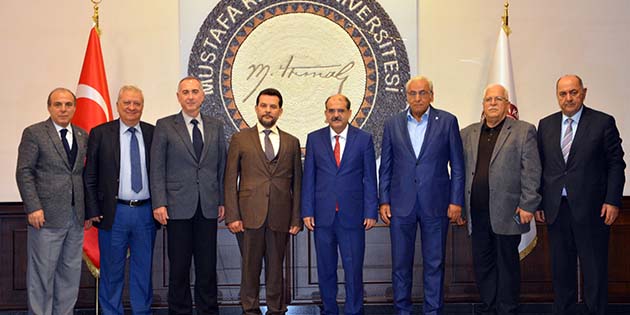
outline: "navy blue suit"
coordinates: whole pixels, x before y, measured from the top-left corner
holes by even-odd
[[[374,146],[371,134],[348,125],[347,139],[339,167],[337,167],[333,151],[330,128],[326,127],[308,134],[302,186],[301,217],[314,217],[315,223],[314,233],[317,258],[318,280],[323,303],[323,314],[339,314],[336,302],[337,292],[337,245],[340,251],[345,275],[346,295],[344,314],[362,314],[363,290],[362,270],[364,258],[365,240],[364,219],[376,219],[378,206],[376,182],[376,170]]]
[[[464,169],[463,148],[457,119],[450,113],[431,107],[424,141],[418,156],[415,155],[407,127],[407,111],[401,112],[388,120],[384,127],[380,167],[379,171],[380,183],[380,204],[390,204],[391,210],[392,274],[395,307],[400,314],[409,314],[412,310],[411,295],[413,262],[417,225],[420,224],[423,262],[424,314],[438,314],[442,311],[445,248],[448,225],[447,211],[449,204],[464,205]],[[451,169],[450,177],[448,170],[449,162]]]

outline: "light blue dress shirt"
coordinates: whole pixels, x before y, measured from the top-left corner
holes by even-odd
[[[407,109],[407,127],[413,148],[416,158],[418,158],[424,141],[425,135],[427,129],[430,109],[430,106],[422,116],[420,122],[415,119],[411,113],[411,109]]]
[[[571,141],[571,145],[573,145],[573,141],[574,141],[578,126],[584,106],[582,105],[579,111],[576,113],[571,117],[567,116],[564,114],[562,114],[561,133],[560,142],[560,146],[562,149],[562,141],[564,138],[568,124],[568,119],[571,118],[572,120],[571,124],[572,130],[573,132]],[[567,196],[566,186],[562,190],[562,196]]]
[[[119,133],[120,145],[120,162],[119,185],[118,198],[126,200],[144,200],[150,198],[149,186],[146,162],[146,157],[142,131],[139,124],[133,127],[136,131],[135,133],[138,141],[141,165],[142,183],[142,189],[137,193],[132,190],[131,185],[131,170],[130,147],[131,133],[127,130],[131,127],[125,125],[120,119],[120,129]]]

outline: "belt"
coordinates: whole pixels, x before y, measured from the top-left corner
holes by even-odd
[[[148,202],[150,202],[150,199],[140,200],[129,200],[117,199],[117,203],[120,204],[122,204],[131,207],[138,207]]]

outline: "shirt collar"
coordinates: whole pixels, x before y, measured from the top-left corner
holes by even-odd
[[[279,132],[277,127],[278,126],[274,124],[271,128],[266,128],[259,123],[257,123],[256,126],[259,134],[263,133],[264,130],[267,129],[271,130],[271,133],[274,134],[279,134]]]
[[[571,117],[567,116],[563,113],[562,116],[562,122],[563,126],[565,124],[567,119],[570,118],[577,124],[579,121],[584,108],[584,107],[583,103],[580,109],[580,110]]]
[[[129,128],[133,128],[136,129],[137,132],[141,132],[141,128],[139,127],[139,123],[133,126],[128,126],[121,120],[123,119],[119,119],[120,133],[121,134],[128,131]]]
[[[505,122],[508,118],[506,115],[500,123],[493,127],[489,127],[486,123],[484,119],[484,121],[482,124],[482,130],[490,131],[495,130],[501,130]]]
[[[71,124],[67,124],[69,125],[65,127],[62,127],[51,120],[52,121],[55,128],[58,134],[62,129],[66,129],[68,130],[68,134],[71,135],[73,130]]]
[[[331,128],[329,126],[330,136],[333,140],[337,134],[343,139],[347,139],[347,136],[349,128],[349,124],[348,124],[341,133],[338,134]]]
[[[182,110],[181,113],[187,125],[191,123],[192,119],[196,119],[197,121],[201,123],[202,121],[201,117],[201,113],[200,113],[195,117],[190,116],[187,114]]]
[[[422,116],[420,122],[418,122],[415,118],[411,113],[411,109],[409,107],[407,110],[407,121],[412,121],[412,120],[418,123],[420,123],[426,121],[428,121],[429,113],[431,109],[431,107],[430,105]]]

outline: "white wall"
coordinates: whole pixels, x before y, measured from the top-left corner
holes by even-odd
[[[553,0],[512,1],[510,24],[514,33],[510,36],[520,119],[535,123],[542,117],[558,109],[554,94],[555,79],[565,73],[579,73],[589,89],[586,102],[589,106],[606,111],[616,117],[624,142],[625,152],[630,152],[630,116],[624,109],[629,84],[627,75],[630,71],[630,37],[625,33],[630,27],[630,0]],[[4,120],[0,127],[0,201],[20,201],[14,178],[17,149],[22,130],[28,125],[47,118],[45,99],[49,91],[60,85],[74,90],[78,80],[91,24],[92,6],[89,1],[64,0],[50,1],[29,1],[5,0],[0,3],[0,67],[2,74],[0,93],[4,98]],[[504,0],[419,0],[420,31],[418,69],[435,81],[436,105],[459,116],[462,127],[477,120],[479,116],[481,94],[486,81],[488,62],[492,55],[498,33]],[[145,91],[145,120],[151,122],[180,109],[175,98],[176,85],[180,77],[178,1],[136,1],[103,1],[100,9],[102,34],[101,40],[112,101],[117,97],[115,93],[122,84],[136,84]],[[394,0],[381,0],[386,10],[398,2]],[[625,194],[630,196],[630,190],[626,184]]]

